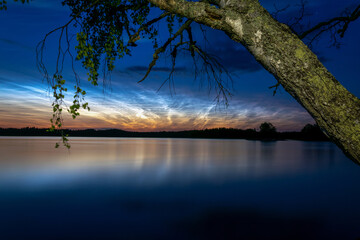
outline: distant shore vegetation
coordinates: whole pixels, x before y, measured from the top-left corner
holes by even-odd
[[[237,139],[260,140],[270,141],[281,140],[293,140],[316,141],[330,141],[327,137],[316,124],[306,124],[300,132],[277,132],[276,127],[272,124],[268,122],[265,122],[260,125],[259,130],[253,129],[245,129],[247,130],[231,128],[218,128],[199,130],[175,131],[143,132],[138,132],[126,131],[118,129],[93,129],[77,130],[65,129],[62,131],[70,137],[131,137],[154,138],[203,138],[226,139]],[[61,136],[61,131],[56,131],[52,132],[47,129],[31,127],[27,127],[25,128],[0,128],[0,136]]]

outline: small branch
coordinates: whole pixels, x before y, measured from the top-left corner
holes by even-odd
[[[286,6],[280,9],[275,5],[277,4],[274,4],[275,12],[271,13],[271,15],[272,15],[274,19],[278,19],[278,14],[282,13],[280,12],[285,12],[290,6],[289,4]]]
[[[63,35],[65,30],[68,47],[65,53],[70,51],[68,50],[69,48],[68,31],[68,26],[81,15],[82,12],[92,7],[97,4],[100,0],[96,0],[90,5],[85,8],[81,11],[80,11],[74,16],[65,24],[64,25],[54,29],[46,34],[42,40],[38,43],[36,48],[37,66],[39,70],[39,71],[43,73],[45,79],[50,83],[50,79],[45,65],[43,61],[44,58],[43,55],[47,38],[56,31],[61,30],[60,36],[59,39],[58,52],[56,64],[56,75],[59,71],[59,64],[62,50],[61,45]]]
[[[215,86],[214,88],[216,92],[216,98],[217,102],[220,102],[220,98],[223,97],[226,106],[227,104],[228,106],[228,97],[232,96],[231,92],[228,89],[224,84],[224,80],[221,75],[224,73],[232,82],[232,79],[230,74],[227,70],[216,58],[216,57],[211,55],[207,53],[199,47],[195,45],[191,46],[190,47],[197,53],[203,62],[203,68],[202,70],[207,76],[209,84],[209,92],[212,88],[211,84],[211,80],[212,78],[215,82]],[[195,66],[197,68],[196,63]]]
[[[190,26],[190,24],[194,21],[190,20],[187,20],[178,30],[174,35],[165,42],[163,46],[155,50],[155,52],[153,55],[153,59],[151,63],[150,63],[147,71],[145,75],[138,83],[140,83],[146,79],[149,74],[151,70],[155,65],[159,57],[159,54],[163,53],[171,42],[176,39],[179,35],[181,35],[184,30]]]
[[[158,17],[149,21],[139,28],[135,34],[131,35],[129,35],[129,39],[128,44],[130,46],[136,46],[135,42],[139,40],[140,38],[140,32],[145,30],[150,26],[155,23],[159,21],[170,14],[169,12],[165,12]]]
[[[300,24],[303,20],[305,16],[308,16],[305,13],[305,7],[307,3],[305,0],[301,0],[300,4],[296,5],[300,7],[299,14],[299,16],[294,18],[293,19],[294,22],[290,24],[288,24],[290,28],[294,30],[295,27],[299,26],[301,31],[302,29],[302,25]]]
[[[335,32],[339,34],[341,38],[344,36],[346,30],[347,30],[350,23],[356,20],[360,17],[360,5],[358,5],[354,11],[350,14],[348,16],[342,17],[336,17],[324,22],[321,22],[310,29],[306,31],[299,35],[299,38],[302,39],[314,32],[323,28],[327,29],[325,31],[321,31],[321,33],[326,31],[332,28],[334,28],[340,25],[341,24],[343,24],[343,26]]]
[[[175,72],[176,61],[177,55],[179,51],[179,47],[183,46],[184,45],[189,45],[192,43],[188,42],[183,42],[181,39],[173,48],[171,52],[172,67],[167,79],[166,78],[158,89],[157,91],[161,91],[160,90],[164,85],[165,83],[169,81],[170,94],[173,90],[175,92],[174,82],[172,81],[174,72]],[[180,49],[181,51],[181,48]]]
[[[191,26],[189,26],[186,30],[189,38],[190,44],[190,45],[194,45],[197,43],[193,40],[192,29],[191,31]],[[193,59],[195,56],[194,49],[192,48],[190,48],[190,52]]]
[[[273,92],[273,96],[275,96],[277,92],[279,86],[281,86],[280,82],[278,82],[278,83],[274,85],[269,87],[269,89],[275,88]]]

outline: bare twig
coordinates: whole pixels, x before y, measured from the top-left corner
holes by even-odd
[[[190,20],[187,20],[178,30],[175,34],[166,41],[161,47],[156,49],[154,54],[153,55],[153,59],[149,65],[148,69],[145,75],[142,79],[138,81],[138,83],[143,82],[147,77],[156,63],[159,57],[159,54],[163,53],[172,41],[174,40],[183,33],[183,31],[194,21]]]
[[[54,83],[50,81],[50,78],[48,74],[47,69],[43,61],[44,60],[44,56],[43,55],[47,38],[52,34],[60,30],[59,43],[58,48],[58,52],[56,64],[56,71],[54,75],[59,73],[59,64],[62,51],[61,43],[62,43],[64,31],[66,32],[66,41],[68,46],[66,51],[63,53],[70,53],[69,49],[70,45],[70,42],[68,36],[68,26],[81,15],[82,12],[92,7],[100,1],[96,0],[90,5],[81,11],[80,11],[74,16],[65,24],[64,25],[54,29],[46,34],[42,40],[37,44],[36,50],[37,62],[37,66],[40,72],[42,72],[45,79],[52,85],[54,84]],[[66,56],[64,54],[63,58]],[[61,61],[63,64],[63,60]],[[78,80],[77,76],[76,79]],[[62,70],[62,65],[61,68]]]
[[[340,35],[341,39],[344,35],[350,23],[356,20],[360,17],[360,3],[355,9],[355,10],[351,12],[348,16],[338,17],[333,18],[327,21],[321,22],[316,25],[308,30],[299,35],[299,38],[303,39],[313,32],[319,31],[316,36],[318,36],[322,33],[328,31],[328,30],[337,28],[336,33]]]
[[[278,83],[274,85],[269,87],[269,89],[275,88],[273,92],[273,96],[275,96],[277,92],[279,86],[281,86],[280,82],[278,82]]]
[[[271,15],[272,15],[274,19],[278,19],[278,15],[281,13],[287,11],[290,6],[289,4],[284,7],[279,9],[276,4],[274,4],[275,12],[271,13]]]
[[[135,42],[140,39],[140,32],[143,31],[153,24],[159,21],[165,17],[171,14],[167,12],[164,13],[160,15],[160,16],[149,21],[139,28],[135,34],[129,36],[128,46],[136,46],[136,44]]]

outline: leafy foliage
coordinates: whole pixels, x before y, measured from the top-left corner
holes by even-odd
[[[102,65],[103,79],[105,79],[108,72],[113,71],[116,58],[121,58],[131,53],[130,48],[135,46],[133,37],[137,30],[145,22],[150,10],[150,4],[146,1],[126,1],[120,0],[116,1],[82,0],[84,1],[72,0],[66,0],[61,4],[69,6],[71,13],[71,20],[63,26],[59,27],[48,33],[38,45],[37,50],[37,59],[38,67],[52,88],[54,100],[53,105],[53,116],[51,120],[51,127],[49,131],[62,128],[62,116],[65,94],[67,90],[62,74],[63,65],[66,54],[70,55],[76,82],[72,105],[66,108],[74,120],[80,113],[80,108],[91,110],[85,99],[86,92],[80,87],[80,79],[74,68],[74,60],[80,61],[83,67],[87,70],[88,80],[92,85],[97,86],[99,81],[100,73],[100,68]],[[56,31],[60,32],[56,70],[53,75],[48,74],[47,69],[43,60],[43,54],[46,42],[48,36]],[[69,37],[68,29],[71,23],[79,30],[76,35],[77,45],[75,48],[76,52],[76,57],[73,56],[70,50],[71,37]],[[146,35],[150,38],[155,38],[157,34],[157,30],[148,27],[143,29],[142,34]],[[62,140],[64,145],[69,148],[67,137],[63,134]],[[129,38],[133,40],[132,44],[126,43]],[[65,48],[62,44],[65,38]]]
[[[7,10],[7,1],[5,0],[0,0],[0,10]],[[20,2],[23,3],[29,3],[30,0],[20,0]],[[18,2],[19,0],[13,0],[14,2]]]
[[[148,71],[140,82],[146,78],[159,57],[163,53],[170,53],[172,68],[168,77],[161,86],[167,81],[171,87],[177,55],[182,51],[189,52],[194,60],[196,78],[198,74],[197,60],[203,61],[203,67],[200,71],[205,72],[209,83],[214,79],[214,88],[217,93],[217,101],[223,96],[227,105],[227,98],[232,95],[224,85],[221,75],[225,74],[230,78],[228,73],[214,56],[209,55],[196,44],[191,33],[190,20],[183,24],[184,20],[181,16],[165,12],[158,17],[148,20],[152,6],[147,0],[118,0],[114,1],[100,0],[65,0],[61,3],[71,9],[71,20],[64,25],[54,29],[45,35],[44,39],[37,45],[37,64],[44,77],[48,82],[53,92],[53,115],[50,121],[51,123],[50,132],[60,129],[63,144],[70,149],[67,136],[61,129],[63,124],[62,113],[65,105],[73,119],[80,115],[80,108],[91,110],[85,99],[86,92],[80,87],[80,79],[74,68],[74,60],[80,61],[83,67],[87,70],[88,80],[92,85],[97,86],[100,78],[100,67],[102,67],[103,81],[115,67],[115,60],[127,56],[131,56],[131,48],[137,46],[136,42],[142,38],[152,39],[154,51],[153,60],[149,65]],[[44,52],[47,38],[55,32],[60,32],[58,51],[56,62],[56,70],[53,74],[49,74],[44,62]],[[72,104],[68,108],[65,104],[65,92],[67,92],[66,82],[62,75],[63,66],[66,55],[70,56],[72,67],[76,81]],[[169,36],[165,44],[159,47],[158,26],[154,27],[154,23],[166,19],[167,27]],[[77,42],[75,58],[73,56],[70,47],[72,39],[69,33],[69,28],[72,24],[77,30],[76,38]],[[7,0],[0,0],[0,10],[7,9]],[[24,3],[31,0],[19,0]],[[182,32],[187,32],[187,37]],[[60,147],[58,142],[55,147]]]
[[[105,73],[113,70],[116,58],[121,58],[131,53],[130,46],[126,40],[131,38],[137,28],[143,24],[149,15],[150,7],[148,1],[123,1],[125,0],[110,1],[82,0],[84,1],[72,0],[64,0],[63,5],[69,6],[71,10],[71,16],[74,20],[76,25],[80,27],[80,31],[77,35],[78,44],[76,47],[77,53],[76,60],[80,60],[84,68],[88,70],[88,79],[94,86],[98,85],[99,73],[99,69],[102,64],[103,72]],[[148,34],[153,38],[156,34],[153,29],[145,29]]]
[[[194,61],[196,79],[197,71],[205,73],[208,82],[215,81],[213,85],[208,84],[216,91],[218,102],[222,96],[227,104],[227,98],[231,95],[223,81],[222,74],[229,75],[225,68],[221,65],[215,56],[208,55],[194,40],[191,28],[192,21],[188,20],[184,24],[184,19],[179,16],[165,12],[156,17],[149,20],[152,7],[148,1],[142,0],[117,0],[113,1],[101,0],[65,0],[61,3],[71,9],[71,20],[64,25],[49,32],[37,46],[37,61],[39,69],[52,87],[54,99],[53,108],[53,115],[50,131],[62,128],[62,113],[66,91],[65,82],[62,76],[63,63],[66,55],[70,56],[76,82],[72,105],[66,109],[74,119],[80,115],[80,108],[90,110],[85,98],[86,92],[80,87],[80,79],[74,68],[74,61],[80,61],[82,65],[87,71],[87,79],[92,85],[97,86],[100,79],[105,80],[109,74],[115,67],[115,61],[126,56],[131,56],[131,49],[137,46],[137,41],[142,38],[149,38],[153,43],[154,52],[153,60],[149,65],[148,70],[145,75],[139,82],[144,81],[161,55],[169,53],[171,59],[172,69],[161,87],[168,81],[171,87],[173,83],[173,74],[175,69],[176,59],[182,51],[190,54]],[[49,74],[43,60],[43,54],[48,36],[56,32],[60,32],[56,70],[54,74]],[[160,39],[159,34],[159,25],[154,26],[154,24],[163,20],[167,22],[168,37],[164,44],[159,46]],[[77,32],[76,36],[77,44],[75,48],[76,54],[74,58],[70,50],[71,38],[69,33],[69,26],[74,26]],[[63,136],[63,142],[65,146],[69,147],[66,137]],[[196,62],[203,62],[203,67],[199,69]]]

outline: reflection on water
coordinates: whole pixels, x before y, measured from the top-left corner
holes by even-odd
[[[360,192],[358,187],[360,180],[360,168],[349,160],[332,143],[289,141],[266,142],[239,140],[108,138],[71,138],[71,151],[53,148],[57,138],[19,138],[1,137],[0,142],[0,239],[22,239],[26,238],[49,239],[145,239],[233,239],[355,239],[360,236]],[[16,231],[20,227],[24,231]]]
[[[186,181],[196,178],[212,178],[216,180],[232,177],[262,177],[308,171],[316,167],[329,165],[345,160],[341,152],[333,150],[337,147],[332,144],[311,142],[306,143],[298,141],[274,142],[268,142],[236,140],[160,139],[137,139],[131,138],[127,139],[109,138],[75,138],[71,140],[72,147],[70,151],[63,149],[54,149],[54,143],[59,139],[49,138],[0,138],[0,151],[2,155],[0,165],[0,177],[1,181],[9,180],[20,181],[24,183],[35,182],[41,182],[45,184],[52,179],[60,182],[83,177],[91,177],[91,175],[103,174],[109,177],[120,178],[124,176],[130,181],[146,180],[146,184],[173,181],[171,180]],[[130,174],[132,179],[128,179]]]

